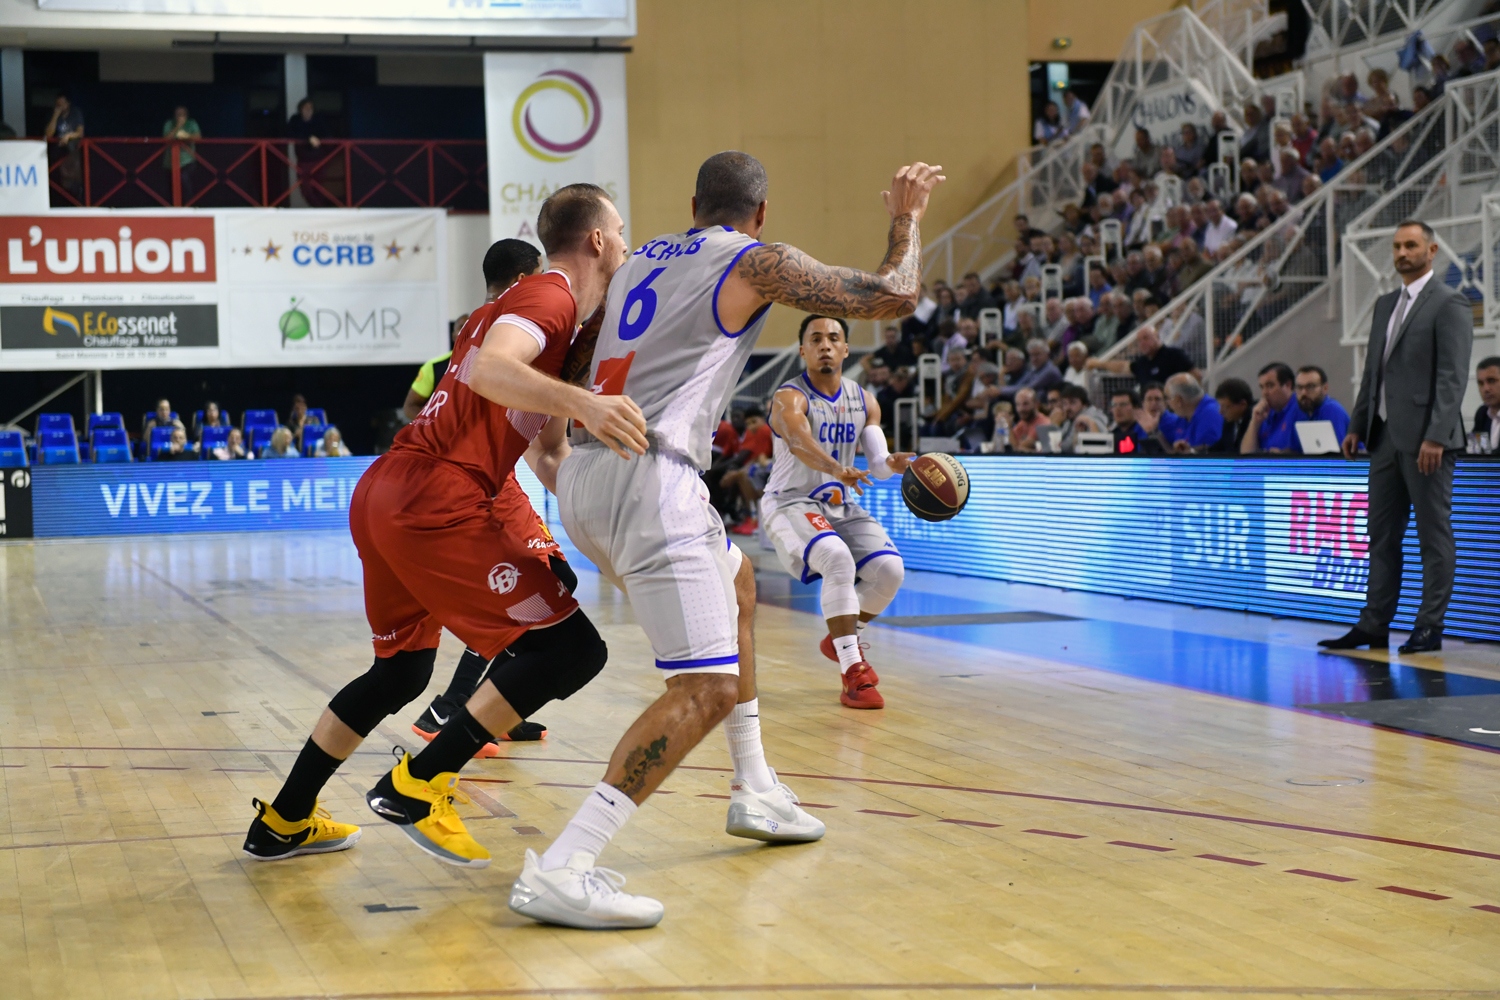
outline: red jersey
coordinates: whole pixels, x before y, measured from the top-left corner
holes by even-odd
[[[504,322],[520,327],[536,339],[542,351],[530,364],[539,371],[557,377],[577,328],[576,304],[566,275],[554,271],[523,278],[493,302],[474,310],[457,339],[448,368],[419,415],[396,435],[390,453],[415,453],[455,464],[478,482],[488,496],[498,495],[506,478],[549,418],[543,414],[509,410],[471,390],[468,380],[484,338],[495,322]]]
[[[739,450],[739,437],[732,424],[727,420],[721,419],[720,423],[713,438],[712,451],[716,459],[722,457],[733,457]]]
[[[747,430],[738,442],[740,451],[751,451],[752,461],[771,456],[773,449],[772,431],[768,423],[762,423],[755,427]]]

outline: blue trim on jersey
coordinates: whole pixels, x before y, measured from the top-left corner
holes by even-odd
[[[856,570],[860,569],[866,564],[875,558],[884,555],[901,556],[898,551],[893,549],[889,550],[878,550],[868,554],[864,557],[856,562]]]
[[[840,492],[840,496],[844,497],[847,493],[848,488],[840,481],[836,480],[822,483],[808,491],[808,495],[823,502],[831,504],[833,502],[817,496],[818,492],[827,487],[836,487]],[[843,501],[838,502],[841,506]]]
[[[841,398],[843,385],[841,377],[839,388],[834,395],[830,396],[823,393],[812,384],[805,371],[800,376],[807,385],[809,389],[823,399],[829,402],[836,402]]]
[[[692,236],[705,230],[698,227],[693,227],[686,231],[684,235],[688,236]]]
[[[803,584],[809,583],[814,579],[821,579],[821,574],[810,574],[807,563],[807,557],[813,547],[817,542],[826,537],[838,537],[836,531],[822,531],[815,535],[807,544],[802,555],[802,560],[804,567],[801,578]]]
[[[730,332],[722,324],[717,305],[718,296],[725,281],[743,255],[751,249],[763,245],[760,241],[754,241],[738,251],[717,282],[711,301],[711,310],[717,326],[723,335],[732,339],[739,337],[758,321],[772,303],[767,302],[750,317],[744,328],[736,332]],[[724,227],[726,232],[733,232],[732,227]]]
[[[655,664],[657,668],[667,670],[683,669],[688,668],[737,664],[739,659],[738,653],[724,656],[682,660],[668,660],[656,659]]]

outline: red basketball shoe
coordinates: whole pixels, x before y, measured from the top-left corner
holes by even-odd
[[[821,641],[819,647],[821,653],[828,659],[836,663],[840,662],[834,645],[831,633],[827,633]],[[870,644],[861,640],[858,644],[862,655],[870,646]]]
[[[860,661],[843,674],[840,701],[844,706],[856,709],[883,709],[885,704],[884,700],[877,688],[879,678],[872,666],[868,662]]]

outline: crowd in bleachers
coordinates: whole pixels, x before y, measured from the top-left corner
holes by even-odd
[[[208,401],[185,422],[166,398],[159,400],[156,409],[141,416],[139,434],[130,434],[123,413],[91,413],[81,435],[70,413],[40,413],[37,418],[33,440],[28,445],[21,430],[0,430],[0,466],[77,464],[87,462],[99,464],[152,461],[279,459],[350,456],[339,429],[330,423],[323,408],[309,408],[303,395],[295,395],[284,423],[273,409],[245,409],[238,424],[216,402]]]

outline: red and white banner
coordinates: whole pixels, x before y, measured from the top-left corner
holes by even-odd
[[[0,370],[237,367],[279,367],[287,365],[420,364],[447,347],[446,216],[441,210],[290,211],[288,210],[54,212],[48,215],[0,217]]]

